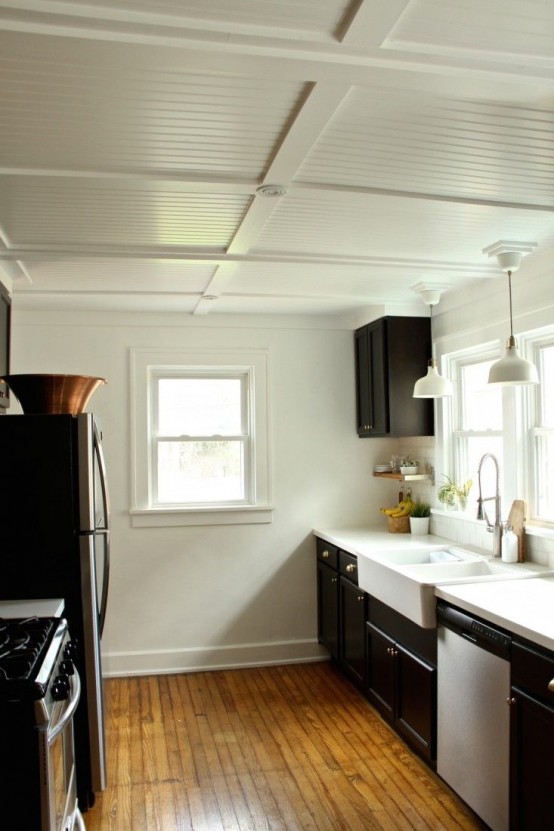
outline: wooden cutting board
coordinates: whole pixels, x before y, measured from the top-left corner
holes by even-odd
[[[518,561],[522,563],[525,559],[525,523],[527,506],[525,500],[514,500],[511,507],[508,517],[508,522],[512,527],[513,532],[518,538]]]

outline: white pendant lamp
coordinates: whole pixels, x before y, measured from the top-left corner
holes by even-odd
[[[532,250],[534,243],[523,244],[498,243],[483,250],[490,256],[495,253],[500,269],[508,274],[510,326],[510,335],[507,341],[505,356],[493,364],[490,370],[488,381],[489,385],[502,386],[508,386],[531,385],[539,383],[538,373],[534,364],[519,355],[517,341],[513,334],[511,274],[519,269],[523,252]]]
[[[440,291],[436,289],[431,289],[421,284],[413,288],[420,293],[424,302],[430,307],[432,356],[428,363],[428,367],[427,374],[415,382],[413,393],[413,398],[439,398],[451,396],[453,391],[451,382],[446,378],[440,375],[438,369],[436,360],[434,354],[434,349],[432,337],[432,309],[434,305],[437,305],[440,299]]]

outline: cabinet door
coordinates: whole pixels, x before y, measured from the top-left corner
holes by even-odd
[[[394,640],[368,621],[366,625],[367,657],[367,693],[368,697],[378,710],[388,719],[392,721],[395,717],[395,693]]]
[[[386,364],[386,352],[385,321],[378,321],[359,330],[355,333],[356,355],[357,424],[359,436],[376,435],[386,435],[389,431],[388,386]]]
[[[396,675],[396,727],[406,740],[428,759],[434,759],[436,754],[436,669],[419,658],[399,644],[395,645]]]
[[[318,641],[327,648],[333,658],[339,659],[339,579],[338,572],[319,560],[317,564],[318,586]]]
[[[371,414],[370,401],[368,335],[366,329],[362,329],[355,332],[355,355],[356,377],[356,405],[357,431],[359,436],[369,435],[371,427]]]
[[[512,687],[510,768],[511,776],[511,828],[523,831],[543,831],[554,826],[554,792],[551,773],[554,756],[554,710],[530,697],[517,687]]]
[[[340,652],[342,668],[358,686],[363,686],[365,678],[365,631],[367,600],[366,593],[345,577],[340,577],[340,599],[339,603],[340,615]]]

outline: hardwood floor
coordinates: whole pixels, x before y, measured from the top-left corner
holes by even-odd
[[[366,831],[370,829],[472,830],[485,828],[476,818],[404,744],[330,662],[228,671],[112,679],[105,682],[109,787],[97,797],[95,806],[84,815],[87,831],[219,831],[225,829],[287,831],[310,829],[317,831]]]

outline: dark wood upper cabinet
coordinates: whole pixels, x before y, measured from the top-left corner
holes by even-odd
[[[417,379],[426,375],[428,362],[432,353],[430,318],[421,318],[388,316],[379,319],[355,331],[357,429],[359,437],[384,436],[425,436],[434,434],[433,400],[429,399],[413,399],[413,388]]]

